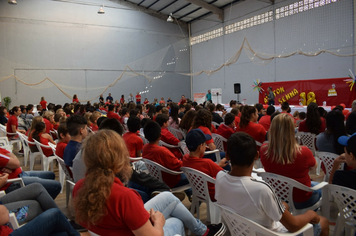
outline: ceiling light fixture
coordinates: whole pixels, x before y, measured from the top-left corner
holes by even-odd
[[[104,5],[101,7],[100,8],[98,11],[98,14],[105,14],[104,8],[103,10]]]
[[[168,18],[167,17],[167,22],[173,22],[174,20],[173,21],[173,16],[171,12]]]
[[[16,5],[17,3],[17,1],[15,0],[8,0],[8,4]]]

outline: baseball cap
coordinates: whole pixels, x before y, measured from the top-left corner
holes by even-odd
[[[356,133],[355,133],[350,136],[342,136],[338,138],[338,142],[342,145],[347,147],[349,151],[353,152],[351,153],[356,153]]]
[[[206,141],[211,139],[212,138],[211,135],[207,134],[204,134],[201,129],[196,128],[198,129],[192,129],[191,132],[190,130],[186,136],[186,144],[189,150],[196,150],[198,146],[205,142]]]

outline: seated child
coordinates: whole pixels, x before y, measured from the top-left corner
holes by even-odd
[[[168,115],[164,114],[158,114],[156,118],[156,122],[161,126],[161,140],[166,143],[168,144],[177,146],[180,142],[180,140],[173,135],[168,129],[168,123],[169,119]],[[179,149],[180,148],[166,148],[175,155],[178,159],[182,159],[183,156]]]
[[[223,124],[220,124],[220,125],[216,133],[225,138],[225,139],[229,139],[230,136],[234,133],[235,133],[235,127],[236,129],[235,122],[235,116],[233,113],[229,113],[225,116],[225,120]],[[226,144],[224,141],[224,148],[226,151]]]
[[[59,140],[56,147],[56,151],[55,154],[59,157],[63,159],[63,156],[65,148],[70,140],[70,136],[67,129],[67,125],[65,123],[61,123],[58,128],[58,132]]]
[[[332,171],[331,171],[329,183],[340,185],[349,188],[356,190],[356,185],[355,181],[356,175],[356,133],[355,133],[349,137],[347,136],[343,136],[339,137],[338,141],[341,145],[345,146],[345,153],[344,153],[335,159]],[[350,170],[339,170],[341,163],[346,163],[350,167],[354,168]]]
[[[54,117],[54,120],[55,124],[53,125],[53,129],[56,130],[58,130],[59,122],[60,124],[60,118],[63,116],[59,113],[56,113]]]
[[[183,166],[192,168],[200,171],[210,176],[215,179],[218,172],[223,170],[223,167],[227,166],[226,157],[222,159],[218,165],[210,159],[204,158],[205,146],[206,145],[205,141],[211,139],[211,135],[206,135],[199,129],[193,129],[187,134],[186,139],[186,144],[191,154],[184,155],[183,160]],[[215,201],[215,185],[208,183],[209,193],[211,201]]]
[[[138,132],[140,129],[140,120],[137,116],[132,116],[128,119],[127,124],[129,132],[126,132],[123,136],[126,146],[129,152],[130,157],[140,157],[142,156],[143,142],[142,138],[139,136]]]
[[[232,169],[230,173],[220,172],[217,174],[215,187],[216,189],[215,197],[218,203],[228,207],[237,213],[266,227],[274,231],[281,232],[296,232],[308,223],[313,224],[314,230],[314,235],[329,235],[329,224],[327,219],[318,215],[315,211],[309,210],[305,213],[300,215],[292,215],[288,210],[288,206],[280,201],[270,186],[266,183],[252,178],[251,175],[254,163],[259,157],[255,141],[251,136],[243,132],[238,132],[230,136],[227,145],[226,159],[231,161]],[[237,201],[233,196],[238,196],[244,201]]]

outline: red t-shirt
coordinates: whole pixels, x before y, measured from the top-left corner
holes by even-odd
[[[240,117],[239,116],[235,116],[235,126],[238,127],[240,122]],[[241,114],[240,112],[239,115]]]
[[[73,99],[73,104],[74,102],[79,103],[79,99],[77,98],[75,99]]]
[[[125,101],[125,99],[124,98],[120,98],[120,102],[122,105]]]
[[[58,130],[59,124],[60,123],[57,123],[53,125],[53,130]]]
[[[40,105],[42,106],[42,109],[46,110],[47,106],[46,108],[47,102],[45,100],[44,101],[40,101]]]
[[[169,150],[164,147],[159,146],[155,144],[149,144],[151,143],[144,145],[142,153],[142,157],[153,161],[171,170],[176,171],[180,171],[180,167],[182,166],[182,161],[180,160],[172,154]],[[171,188],[175,187],[177,183],[178,183],[180,179],[180,175],[173,175],[162,172],[162,177],[165,183]]]
[[[225,139],[229,139],[229,138],[235,131],[230,127],[224,124],[221,124],[218,129],[216,133],[221,136],[225,138]],[[224,145],[224,149],[227,150],[227,145],[226,147],[227,143],[225,142],[222,144]]]
[[[141,95],[136,95],[136,102],[141,102]]]
[[[12,125],[15,125],[16,127],[16,131],[17,130],[18,126],[18,121],[17,116],[13,115],[8,119],[7,125],[6,132],[10,133],[14,133],[14,132],[12,129]],[[9,138],[15,137],[15,135],[7,135],[8,139]],[[16,132],[15,130],[15,134]]]
[[[43,152],[46,157],[53,156],[53,150],[50,148],[41,147]],[[46,138],[42,137],[42,133],[39,134],[40,139],[40,143],[44,145],[49,146],[49,140]]]
[[[178,145],[178,144],[180,141],[166,128],[162,128],[161,131],[161,140],[166,143],[172,145]],[[170,151],[179,159],[182,159],[183,155],[182,154],[179,150],[178,148],[166,148]]]
[[[248,134],[252,137],[257,141],[261,143],[262,143],[265,141],[266,135],[266,131],[262,125],[254,123],[255,122],[249,122],[247,126],[241,129],[239,125],[236,129],[236,132],[241,131],[239,132],[244,132]]]
[[[126,132],[123,136],[126,146],[129,152],[130,157],[136,157],[138,151],[143,149],[143,141],[141,137],[136,133],[132,132]]]
[[[259,121],[259,124],[263,126],[266,131],[268,131],[270,127],[271,123],[271,116],[269,115],[264,115],[266,116],[262,116]]]
[[[146,100],[142,103],[144,104],[148,104],[149,102],[150,101]]]
[[[99,130],[99,127],[93,123],[91,123],[90,126],[91,130],[95,132]]]
[[[114,112],[110,111],[107,113],[107,118],[114,118],[118,120],[119,122],[120,120],[120,116]]]
[[[13,232],[13,230],[9,227],[5,225],[0,225],[0,236],[8,236],[9,234]]]
[[[86,222],[80,222],[81,225],[93,232],[100,235],[110,236],[114,236],[118,235],[123,236],[133,236],[132,231],[140,228],[149,220],[150,216],[145,208],[142,200],[140,196],[135,190],[128,188],[124,187],[121,181],[116,177],[113,184],[111,188],[111,194],[107,200],[106,203],[107,214],[95,225],[87,225]],[[82,187],[84,183],[85,179],[80,179],[75,185],[73,192],[74,199],[78,192]]]
[[[56,150],[55,154],[59,157],[63,159],[64,151],[64,150],[67,145],[67,143],[63,142],[58,142],[56,146]]]
[[[4,156],[0,156],[0,174],[1,174],[5,173],[1,171],[4,166],[5,168],[8,163],[10,159],[11,158],[6,156],[10,153],[10,152],[5,149],[1,148],[0,149],[0,154],[5,155],[5,158]],[[18,176],[21,172],[22,174],[22,170],[19,166],[19,168],[14,169],[13,168],[12,173],[9,174],[8,179],[18,178]],[[7,183],[9,184],[4,185],[0,190],[5,190],[9,187],[11,183]]]
[[[285,164],[285,165],[273,163],[269,160],[267,160],[266,155],[266,151],[268,148],[268,144],[262,144],[260,153],[261,161],[263,165],[266,172],[274,173],[280,175],[293,179],[311,188],[311,181],[309,175],[309,168],[314,167],[316,163],[315,159],[311,151],[305,146],[301,146],[301,152],[297,154],[297,156],[292,164]],[[293,198],[294,202],[304,202],[308,200],[311,196],[313,192],[306,192],[298,189],[294,189],[293,194]]]
[[[201,158],[189,156],[189,154],[185,154],[183,158],[183,166],[192,168],[202,172],[210,176],[215,179],[218,172],[224,169],[218,165],[210,159],[208,158]],[[216,201],[215,198],[215,185],[210,183],[208,183],[209,194],[212,201]]]
[[[52,130],[53,126],[49,120],[45,118],[43,118],[44,122],[46,126],[46,131],[45,132],[49,134],[50,134],[50,130]]]
[[[306,120],[303,121],[299,123],[299,127],[298,131],[301,132],[310,132],[309,129],[306,124]],[[322,123],[320,127],[319,132],[318,134],[324,132],[326,128],[326,123],[324,118],[321,118]]]

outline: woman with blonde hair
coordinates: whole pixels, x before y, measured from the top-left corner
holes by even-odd
[[[319,182],[311,182],[308,171],[316,167],[316,162],[312,153],[308,147],[298,145],[295,136],[295,130],[293,118],[285,113],[281,113],[273,118],[268,134],[269,143],[263,144],[260,149],[261,157],[261,161],[264,167],[265,171],[288,177],[297,181],[309,187],[315,186]],[[293,196],[294,204],[297,209],[305,208],[313,205],[321,198],[321,189],[313,192],[307,192],[297,189],[293,190]]]
[[[54,123],[55,125],[54,116],[54,112],[52,111],[45,111],[43,114],[43,120],[46,125],[46,133],[50,134],[50,132],[53,128]]]
[[[169,192],[164,192],[158,195],[149,201],[144,205],[140,196],[137,192],[124,186],[131,176],[132,172],[129,162],[128,153],[124,140],[116,132],[109,130],[101,130],[86,139],[83,144],[83,157],[87,170],[85,178],[78,181],[73,190],[76,219],[80,224],[97,234],[109,236],[114,235],[153,235],[157,236],[181,234],[185,235],[184,225],[190,229],[195,235],[222,235],[225,231],[225,226],[221,224],[217,226],[206,226],[199,220],[194,218],[193,216],[181,202]],[[217,234],[218,229],[222,232]]]

